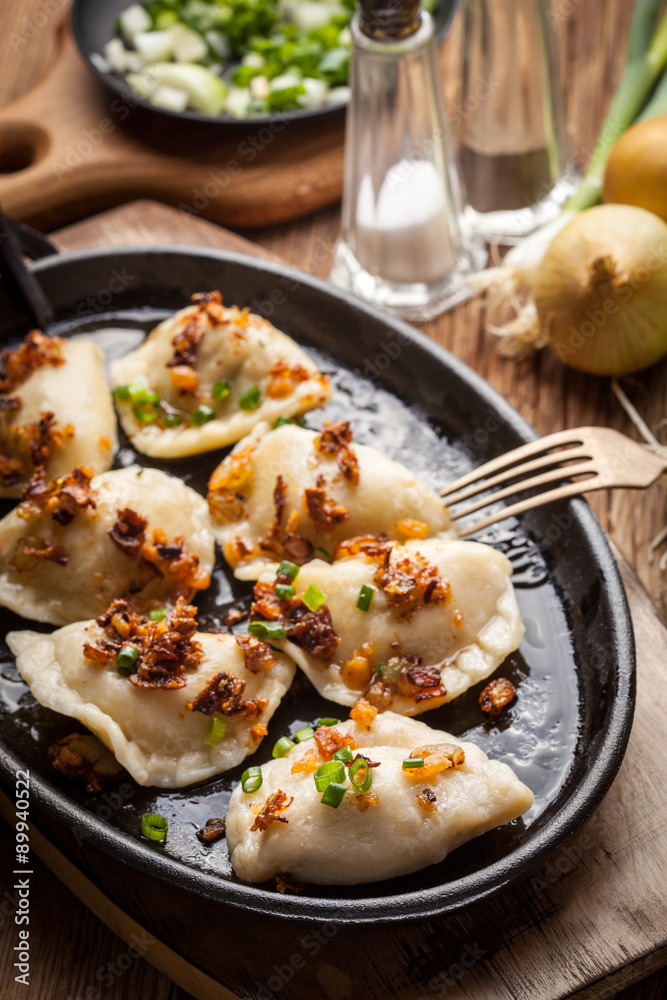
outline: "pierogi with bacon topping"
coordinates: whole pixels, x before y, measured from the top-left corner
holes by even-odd
[[[521,642],[524,630],[511,581],[511,564],[503,554],[482,543],[433,539],[398,544],[369,535],[343,541],[337,548],[332,566],[318,558],[301,567],[287,563],[261,576],[255,587],[250,628],[289,654],[304,671],[322,696],[340,704],[351,705],[362,695],[381,710],[389,709],[400,714],[415,715],[449,702],[492,673]]]
[[[208,779],[235,766],[256,749],[266,732],[266,726],[294,677],[295,667],[288,658],[248,635],[198,633],[193,609],[181,599],[160,621],[136,614],[125,601],[115,600],[97,620],[73,623],[48,635],[27,631],[10,632],[6,640],[17,657],[17,667],[37,700],[46,707],[80,721],[98,736],[139,784],[175,788]]]
[[[154,608],[182,597],[189,600],[196,591],[207,588],[214,562],[214,539],[205,500],[180,480],[158,470],[133,466],[92,477],[85,468],[77,468],[69,475],[51,482],[37,473],[24,488],[21,503],[0,521],[0,604],[27,618],[59,625],[98,616],[116,596],[130,599],[137,608]]]
[[[244,309],[223,307],[219,291],[193,295],[192,304],[157,326],[138,349],[113,363],[110,371],[122,427],[137,450],[150,456],[168,458],[195,454],[230,445],[249,433],[260,420],[275,422],[276,418],[301,414],[326,402],[331,396],[329,381],[296,343],[267,320]]]
[[[490,759],[475,745],[391,712],[376,714],[367,710],[338,725],[316,730],[314,738],[291,748],[285,756],[262,765],[260,788],[247,794],[239,784],[232,794],[226,821],[227,844],[235,874],[246,881],[261,882],[287,871],[294,880],[323,885],[348,885],[373,882],[404,875],[443,861],[451,851],[473,838],[521,816],[533,804],[534,796],[507,765]]]
[[[0,353],[0,497],[17,497],[37,468],[44,468],[47,478],[54,479],[67,474],[78,465],[86,465],[95,475],[110,468],[116,446],[116,421],[110,392],[105,378],[103,353],[95,343],[83,339],[71,340],[46,336],[34,329],[15,350],[7,348]]]
[[[391,460],[373,448],[354,443],[351,425],[343,420],[335,424],[326,423],[321,433],[289,424],[270,431],[266,424],[238,444],[216,469],[209,482],[209,504],[217,536],[226,559],[239,579],[257,579],[272,563],[287,559],[300,565],[322,553],[331,554],[342,540],[358,535],[384,533],[388,538],[401,540],[446,534],[451,530],[450,515],[437,494],[400,463]]]

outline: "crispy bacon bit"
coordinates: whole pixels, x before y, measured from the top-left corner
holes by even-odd
[[[226,836],[226,822],[225,818],[211,818],[206,822],[205,826],[195,833],[200,842],[207,846],[210,846]]]
[[[6,488],[14,485],[20,482],[24,477],[25,473],[24,466],[21,460],[15,457],[8,457],[0,454],[0,486]]]
[[[352,485],[357,485],[359,481],[359,469],[358,460],[351,446],[353,439],[353,434],[349,422],[343,421],[332,424],[327,421],[321,433],[315,440],[315,448],[322,454],[335,456],[341,473]]]
[[[425,812],[432,812],[437,811],[437,799],[435,794],[430,787],[425,787],[423,790],[417,793],[417,799],[420,806]]]
[[[251,608],[251,616],[284,623],[288,639],[303,648],[317,659],[327,661],[331,660],[341,640],[334,630],[330,612],[325,604],[314,613],[297,597],[287,600],[281,600],[275,595],[274,584],[257,583],[254,590],[255,599]]]
[[[227,491],[236,493],[246,487],[252,478],[253,472],[252,456],[257,446],[257,441],[241,450],[230,453],[216,468],[209,479],[208,488],[210,492]]]
[[[250,736],[254,742],[258,743],[267,735],[268,731],[267,727],[261,723],[256,723],[252,728],[250,732]]]
[[[375,680],[368,689],[365,695],[365,700],[375,707],[380,711],[386,710],[392,703],[394,694],[393,690],[389,685],[385,684],[380,680]]]
[[[87,793],[94,794],[99,793],[107,783],[119,774],[122,768],[113,755],[96,737],[89,733],[72,733],[49,746],[48,751],[52,759],[53,768],[71,778],[79,778],[85,780]]]
[[[344,682],[348,687],[357,688],[364,688],[369,684],[372,674],[372,668],[370,662],[370,658],[375,650],[375,643],[371,642],[366,642],[359,649],[354,652],[352,656],[341,668],[341,676]]]
[[[241,649],[244,655],[245,666],[251,673],[256,674],[262,671],[270,669],[275,665],[275,658],[270,646],[250,635],[245,634],[235,636],[235,640]]]
[[[227,610],[225,617],[225,625],[230,626],[237,624],[244,620],[248,617],[248,611],[243,608],[232,607]]]
[[[61,338],[47,337],[38,330],[33,330],[26,337],[21,345],[13,351],[7,347],[0,352],[0,394],[8,394],[18,387],[34,372],[48,364],[55,366],[63,364],[62,349],[64,342]]]
[[[412,552],[391,562],[392,549],[385,553],[383,561],[374,574],[374,582],[384,591],[388,606],[399,611],[402,617],[411,617],[417,609],[426,605],[443,603],[450,599],[450,588],[448,583],[441,580],[436,567],[431,564],[418,552]]]
[[[358,745],[350,735],[342,733],[334,727],[320,726],[315,732],[315,740],[319,752],[322,758],[326,761],[332,760],[335,752],[347,746],[351,749],[357,749]]]
[[[179,598],[175,606],[162,621],[158,622],[147,619],[133,610],[126,600],[114,600],[97,620],[97,625],[103,630],[104,636],[94,645],[88,642],[84,646],[84,656],[92,662],[103,663],[116,657],[121,648],[129,641],[138,649],[137,671],[129,677],[130,682],[140,687],[165,690],[183,687],[187,682],[185,673],[198,667],[202,657],[202,650],[198,641],[194,639],[197,627],[195,619],[196,609],[186,604],[184,598]]]
[[[479,698],[479,703],[482,710],[491,718],[498,718],[509,705],[515,700],[517,693],[515,686],[506,678],[496,678],[487,685],[482,692]]]
[[[130,508],[124,508],[117,511],[117,520],[111,528],[106,530],[111,539],[121,550],[125,554],[132,558],[136,558],[139,554],[145,539],[145,530],[149,522]]]
[[[299,894],[304,892],[306,888],[306,884],[293,879],[289,873],[284,874],[280,874],[275,877],[275,883],[277,891],[282,894],[288,893],[291,894]]]
[[[171,381],[175,389],[179,390],[181,394],[186,394],[195,395],[199,386],[199,381],[196,371],[189,365],[183,365],[179,364],[171,367]]]
[[[218,714],[240,718],[255,718],[261,714],[268,704],[268,700],[263,698],[242,701],[242,696],[246,686],[245,681],[223,671],[214,676],[209,682],[187,706],[187,710],[200,712],[206,715]]]
[[[379,799],[375,792],[370,791],[365,793],[355,796],[354,801],[360,812],[365,812],[369,807],[377,805]]]
[[[279,360],[273,365],[268,374],[267,394],[272,398],[283,398],[292,394],[298,384],[311,379],[310,373],[300,365],[290,365],[286,360]]]
[[[240,495],[227,490],[221,490],[216,492],[210,491],[207,498],[211,516],[215,521],[221,524],[229,524],[236,523],[243,519],[245,513],[244,498]]]
[[[426,523],[410,518],[406,518],[396,523],[395,527],[397,534],[409,539],[425,539],[429,533],[429,527]]]
[[[183,329],[172,338],[172,345],[175,349],[174,354],[166,363],[166,367],[171,368],[186,366],[191,368],[196,364],[199,345],[205,333],[205,329],[199,317],[195,316],[187,321]]]
[[[425,745],[415,748],[410,755],[412,759],[424,757],[424,766],[408,769],[402,768],[401,773],[414,783],[429,781],[442,771],[452,768],[459,767],[465,763],[465,753],[460,746],[452,744],[439,744],[437,745]]]
[[[259,812],[256,816],[253,824],[250,828],[251,832],[258,831],[265,831],[275,822],[288,823],[288,819],[280,814],[290,806],[293,801],[293,796],[287,797],[286,793],[280,789],[269,796]]]
[[[452,623],[455,628],[459,628],[463,627],[465,623],[463,614],[458,610],[453,613],[452,618]]]
[[[287,532],[282,542],[282,553],[286,559],[293,562],[298,565],[302,565],[309,561],[313,558],[314,548],[312,544],[307,538],[295,533]]]
[[[222,296],[220,292],[215,290],[210,292],[196,293],[191,296],[191,302],[195,305],[199,306],[199,314],[206,315],[213,324],[219,324],[223,322],[225,318],[224,310],[222,306]],[[242,312],[246,313],[247,309]]]
[[[32,536],[19,539],[11,562],[20,573],[28,568],[30,559],[53,562],[59,565],[67,565],[69,561],[69,554],[66,548],[59,542],[39,536]]]
[[[17,396],[4,395],[0,395],[0,413],[7,413],[19,411],[23,405],[21,398]]]
[[[38,469],[23,489],[21,502],[17,510],[19,516],[26,520],[34,520],[43,513],[50,517],[58,524],[62,526],[68,525],[78,511],[88,508],[96,509],[95,497],[91,487],[92,471],[83,467],[78,467],[68,475],[50,482],[45,479],[44,469]]]
[[[378,713],[378,709],[364,698],[360,698],[355,704],[350,713],[350,717],[357,725],[362,726],[369,730],[373,721]]]
[[[414,698],[415,702],[420,703],[424,701],[445,697],[447,692],[442,682],[441,668],[437,665],[421,666],[418,658],[406,656],[398,660],[401,665],[395,684],[396,689],[401,696],[408,698]],[[396,658],[392,658],[389,663],[396,662]]]
[[[166,534],[162,529],[154,528],[152,535],[152,542],[144,541],[141,550],[141,558],[151,565],[154,572],[167,579],[170,592],[188,598],[197,590],[206,588],[210,581],[210,575],[204,568],[199,566],[199,556],[187,554],[186,542],[184,536],[178,536],[170,544]]]
[[[295,762],[291,769],[292,774],[301,772],[308,773],[312,773],[318,768],[320,761],[317,751],[310,747],[306,752],[299,760]]]
[[[377,536],[371,535],[355,536],[340,543],[334,553],[333,560],[357,555],[362,553],[370,560],[384,559],[390,547],[386,533]]]
[[[323,488],[305,489],[304,498],[304,505],[316,527],[321,533],[328,533],[334,531],[338,525],[349,519],[349,513],[345,507],[336,503],[334,499],[328,496]]]

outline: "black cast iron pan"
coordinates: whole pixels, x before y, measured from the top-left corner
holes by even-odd
[[[224,815],[229,794],[243,767],[197,787],[171,792],[142,788],[124,780],[130,792],[95,800],[49,767],[48,744],[80,726],[39,706],[21,682],[6,647],[0,653],[0,779],[12,788],[16,768],[30,768],[32,806],[49,835],[111,894],[130,894],[146,925],[165,933],[166,914],[176,906],[176,922],[200,911],[209,920],[226,921],[230,932],[257,917],[359,924],[431,919],[466,907],[524,879],[571,835],[602,799],[619,768],[629,736],[634,706],[635,665],[632,626],[622,583],[605,537],[586,502],[575,500],[538,510],[486,532],[482,539],[503,549],[513,561],[517,594],[527,630],[523,646],[498,671],[518,685],[518,702],[501,724],[486,723],[477,704],[479,688],[423,717],[431,724],[477,742],[491,756],[510,763],[536,794],[536,805],[523,819],[470,842],[438,865],[401,879],[355,887],[310,887],[303,896],[280,896],[272,887],[243,884],[232,873],[224,842],[203,849],[194,833],[210,816]],[[358,441],[375,444],[436,485],[535,436],[533,431],[503,399],[467,367],[417,331],[300,272],[235,254],[182,247],[111,248],[47,257],[31,266],[56,314],[51,332],[96,336],[111,355],[132,347],[157,320],[183,305],[194,291],[219,288],[227,301],[247,305],[265,315],[313,353],[334,381],[334,398],[324,410],[308,415],[308,425],[318,427],[325,417],[351,419]],[[323,715],[339,715],[340,708],[325,701],[304,681],[282,704],[253,763],[268,760],[275,739]],[[203,625],[217,622],[230,602],[247,600],[250,587],[233,580],[219,561],[212,586],[198,602]],[[222,451],[185,460],[157,463],[202,491]],[[4,290],[0,290],[0,340],[9,345],[27,331],[25,316]],[[164,845],[150,845],[138,837],[143,812],[159,812],[170,820],[170,833]],[[34,626],[5,612],[3,629]],[[117,460],[124,465],[136,457],[124,439]]]
[[[246,129],[269,124],[276,116],[257,116],[250,119],[240,119],[224,114],[214,117],[188,110],[178,113],[156,108],[147,101],[138,98],[121,77],[111,73],[102,73],[90,58],[93,53],[101,54],[105,44],[116,35],[117,16],[129,6],[129,0],[74,0],[71,11],[71,23],[74,38],[79,51],[91,71],[106,88],[133,105],[137,105],[159,120],[166,121],[172,119],[208,126],[222,127],[227,131],[234,127]],[[281,120],[309,122],[340,118],[344,111],[344,106],[339,105],[314,109],[281,113]],[[434,15],[439,41],[443,40],[451,25],[459,0],[438,0]]]

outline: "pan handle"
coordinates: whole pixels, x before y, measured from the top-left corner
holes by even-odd
[[[23,260],[24,251],[33,259],[46,256],[57,251],[42,235],[26,226],[19,226],[0,210],[0,271],[2,281],[11,297],[18,300],[41,330],[45,330],[53,322],[54,314],[53,309],[41,286]]]

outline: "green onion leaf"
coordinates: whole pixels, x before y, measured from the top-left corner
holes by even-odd
[[[311,584],[302,596],[301,599],[306,606],[310,611],[315,612],[326,602],[326,596],[316,586]]]
[[[342,762],[333,760],[319,766],[313,775],[316,787],[319,792],[324,792],[331,782],[338,783],[344,783],[345,779],[345,769]]]
[[[222,400],[229,396],[230,392],[230,386],[228,380],[223,379],[216,382],[212,393],[215,398],[219,400]]]
[[[288,600],[294,598],[296,592],[293,585],[280,584],[276,584],[275,591],[277,597],[282,600]]]
[[[293,581],[295,580],[299,572],[299,566],[289,561],[285,560],[280,563],[277,571],[277,575],[284,575]]]
[[[137,668],[136,664],[139,656],[139,650],[134,646],[129,644],[122,647],[117,656],[116,661],[118,673],[124,676],[128,677],[132,674],[136,673]]]
[[[275,758],[283,758],[295,745],[295,743],[287,737],[281,737],[274,746],[272,752],[272,756]]]
[[[133,414],[139,422],[147,424],[155,421],[159,415],[161,410],[160,396],[144,391],[140,394],[131,395],[133,402]]]
[[[216,747],[224,738],[227,726],[227,720],[214,714],[210,719],[204,739],[205,744],[212,747]]]
[[[329,563],[332,563],[333,561],[332,555],[325,549],[321,547],[316,547],[314,550],[314,554],[319,556],[320,558]]]
[[[259,640],[280,640],[286,638],[287,633],[285,628],[281,623],[266,621],[251,621],[248,626],[249,633]]]
[[[360,794],[367,792],[371,787],[373,779],[372,775],[372,771],[367,761],[362,755],[358,755],[350,765],[348,769],[348,777],[354,790]],[[357,774],[361,771],[365,771],[364,776],[361,782],[355,781]]]
[[[404,759],[402,763],[402,769],[411,769],[420,768],[424,767],[424,757],[419,757],[417,758],[412,758]]]
[[[261,399],[261,393],[259,387],[255,385],[242,394],[239,399],[239,407],[243,410],[254,410],[260,405]]]
[[[113,397],[115,400],[122,401],[129,400],[131,396],[131,386],[127,384],[116,386],[113,390]]]
[[[204,404],[200,404],[194,412],[192,413],[191,418],[192,423],[196,426],[200,426],[216,418],[216,412],[210,407]]]
[[[168,613],[169,609],[165,606],[155,609],[150,612],[149,616],[152,621],[159,622],[163,620]]]
[[[338,724],[340,720],[330,717],[325,717],[320,719],[317,723],[315,727],[317,729],[324,726],[329,728]]]
[[[338,807],[343,799],[347,790],[348,785],[335,782],[330,782],[327,786],[321,799],[321,802],[334,808]]]
[[[302,426],[306,423],[303,417],[296,417],[296,418],[283,415],[277,418],[274,424],[274,430],[285,425],[293,425]]]
[[[380,663],[377,668],[376,671],[376,675],[377,677],[381,677],[385,668],[386,668],[386,663]]]
[[[315,733],[314,729],[311,727],[304,727],[296,732],[294,735],[294,740],[298,743],[304,742],[313,738]]]
[[[147,839],[158,842],[165,841],[168,829],[168,820],[158,814],[143,814],[141,821],[141,835]]]
[[[353,756],[352,752],[349,747],[350,746],[345,746],[339,750],[334,753],[333,758],[340,761],[345,764],[352,762]]]
[[[356,606],[361,611],[366,612],[369,610],[375,590],[371,585],[363,585],[360,590],[359,597]]]
[[[244,793],[250,794],[258,790],[262,786],[263,779],[261,767],[257,766],[251,766],[244,771],[241,777],[241,783]]]
[[[182,422],[182,418],[179,414],[171,413],[165,413],[162,418],[165,427],[172,427],[179,426]]]

